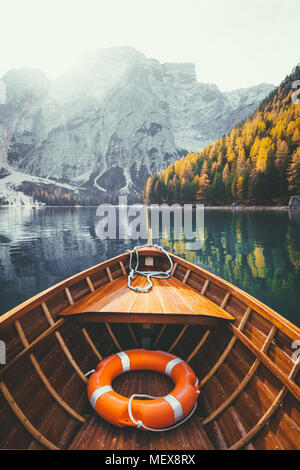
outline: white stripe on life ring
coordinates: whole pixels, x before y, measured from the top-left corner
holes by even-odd
[[[124,352],[120,352],[116,354],[120,357],[122,363],[123,371],[124,372],[130,370],[130,360],[128,355]]]
[[[90,399],[90,402],[93,408],[95,408],[96,404],[97,401],[100,396],[108,392],[113,391],[113,388],[109,385],[104,386],[100,387],[94,391]]]
[[[183,360],[179,358],[175,358],[168,362],[168,363],[165,369],[165,373],[170,376],[171,376],[172,369],[178,364],[182,362],[183,362]]]
[[[171,406],[173,410],[174,414],[174,423],[180,419],[183,415],[183,412],[182,407],[178,399],[172,395],[170,394],[169,394],[164,397],[163,397]]]

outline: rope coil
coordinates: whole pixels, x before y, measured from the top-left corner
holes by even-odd
[[[147,245],[142,245],[138,247],[137,246],[132,250],[127,250],[130,255],[129,264],[128,287],[133,290],[139,292],[148,292],[153,286],[153,282],[152,284],[151,278],[162,279],[168,279],[173,269],[173,262],[170,256],[166,250],[162,247],[155,244],[145,244]],[[146,247],[152,247],[157,249],[164,253],[167,257],[170,263],[170,268],[165,271],[138,271],[139,265],[139,260],[138,249]],[[146,287],[137,287],[139,286],[133,287],[131,284],[132,280],[134,279],[136,275],[140,275],[146,277],[148,283]],[[136,255],[136,265],[134,268],[132,265],[132,257],[134,251]]]

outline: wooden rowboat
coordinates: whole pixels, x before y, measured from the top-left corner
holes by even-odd
[[[78,274],[52,287],[8,312],[0,318],[0,338],[6,345],[6,363],[0,366],[0,448],[5,449],[230,449],[300,449],[300,377],[295,346],[300,339],[300,329],[251,296],[209,272],[171,254],[174,265],[171,277],[163,280],[153,279],[153,288],[147,293],[134,292],[127,287],[129,254],[125,253]],[[185,360],[192,368],[199,379],[201,391],[196,412],[188,421],[171,431],[155,433],[132,428],[118,428],[102,420],[91,407],[86,394],[87,373],[111,353],[139,347],[169,351]],[[149,371],[133,371],[124,373],[115,380],[114,387],[121,395],[129,396],[134,393],[145,393],[160,397],[172,389],[172,380],[161,374]],[[166,270],[169,262],[160,251],[147,246],[140,251],[140,270],[150,263],[153,270]],[[147,282],[144,277],[138,277],[134,282],[142,286]]]

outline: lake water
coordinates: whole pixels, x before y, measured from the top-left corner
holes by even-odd
[[[185,240],[174,240],[172,236],[168,239],[154,240],[166,247],[169,251],[206,268],[246,291],[277,311],[295,324],[300,325],[300,211],[239,211],[208,209],[205,213],[204,247],[196,251],[187,251]],[[145,240],[100,240],[96,232],[96,208],[41,208],[35,210],[31,208],[4,208],[0,208],[0,314],[54,284],[86,268],[117,255],[138,244],[144,244]]]

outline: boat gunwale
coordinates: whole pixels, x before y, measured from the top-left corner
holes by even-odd
[[[242,290],[201,267],[187,261],[175,255],[170,255],[177,265],[172,273],[178,281],[182,282],[182,278],[191,288],[198,277],[198,293],[207,296],[211,301],[225,309],[230,307],[230,298],[237,300],[232,305],[233,311],[237,303],[236,324],[228,323],[225,329],[233,334],[232,338],[210,372],[203,376],[202,380],[209,376],[203,386],[213,377],[228,355],[225,351],[230,352],[237,339],[256,357],[254,364],[258,362],[265,366],[282,385],[269,408],[263,413],[259,421],[244,434],[242,433],[228,449],[237,449],[242,448],[255,437],[276,413],[287,393],[289,398],[294,396],[298,402],[300,398],[300,389],[295,380],[300,366],[296,363],[288,374],[275,362],[267,355],[268,347],[279,330],[288,337],[299,338],[298,328],[279,314]],[[90,274],[101,272],[105,277],[105,269],[109,270],[109,266],[127,260],[128,253],[124,253],[79,273],[49,288],[6,313],[6,319],[3,323],[0,316],[0,330],[13,322],[18,323],[18,319],[32,309],[37,307],[46,308],[42,303],[65,290],[66,298],[73,305],[72,294],[67,295],[66,290],[81,280],[86,280]],[[251,316],[251,312],[272,322],[272,327],[265,341],[262,346],[242,332],[243,327]],[[63,310],[57,312],[49,324],[52,325],[9,362],[0,372],[0,376],[22,357],[26,356],[31,353],[40,341],[50,334],[59,329],[61,325],[66,323],[66,318],[59,318]],[[28,420],[28,416],[19,411],[12,400],[15,392],[9,388],[9,396],[4,397],[21,423],[26,428],[25,424]],[[44,434],[29,421],[27,428],[35,440],[42,440],[41,444],[51,449],[52,442],[44,441]],[[203,344],[210,333],[209,327],[192,352],[200,353],[198,346]],[[143,250],[143,255],[162,256],[158,250],[147,248]],[[120,270],[111,269],[116,279],[121,276],[126,276],[124,265],[120,276]],[[110,335],[117,348],[121,350],[113,333],[109,331]],[[163,324],[168,324],[168,315],[161,314]],[[238,311],[246,308],[241,321]],[[79,431],[82,436],[82,431],[88,422],[86,418],[86,423],[82,424]],[[193,279],[186,275],[187,271],[196,275]],[[107,321],[114,323],[108,311]],[[77,288],[82,293],[82,287],[80,283]],[[78,315],[78,321],[80,327],[80,319],[85,320]],[[101,289],[102,284],[95,289]],[[212,286],[211,292],[208,286]],[[221,291],[215,287],[221,287]],[[265,330],[266,325],[262,322]],[[177,266],[179,269],[176,274]]]
[[[29,311],[33,308],[37,307],[51,298],[55,294],[61,292],[64,288],[69,287],[81,280],[83,280],[88,276],[94,273],[99,271],[109,265],[113,262],[117,262],[122,261],[127,257],[129,258],[129,253],[122,253],[122,254],[104,261],[78,273],[58,283],[53,285],[23,302],[10,310],[4,314],[0,316],[0,329],[8,323],[9,323],[9,320],[13,321]]]
[[[217,286],[223,289],[250,308],[269,321],[290,338],[294,340],[299,339],[300,335],[300,328],[295,325],[277,312],[243,290],[205,269],[174,254],[169,253],[173,261],[182,266],[212,282]],[[82,271],[50,287],[20,304],[1,316],[0,317],[0,330],[7,325],[26,314],[29,311],[47,301],[54,295],[60,292],[65,288],[71,286],[77,282],[83,280],[88,276],[103,269],[112,264],[129,259],[129,253],[125,252]],[[139,251],[146,256],[162,256],[161,251],[155,248],[145,247]]]
[[[247,307],[249,307],[263,317],[268,320],[289,337],[294,340],[300,338],[300,328],[288,320],[280,314],[242,289],[239,288],[218,276],[203,268],[181,258],[176,255],[171,255],[175,260],[192,271],[197,273],[193,267],[199,268],[198,274],[202,271],[205,275],[204,277],[209,280],[214,282],[217,286],[222,288],[226,287],[226,290],[237,299],[245,303]]]

